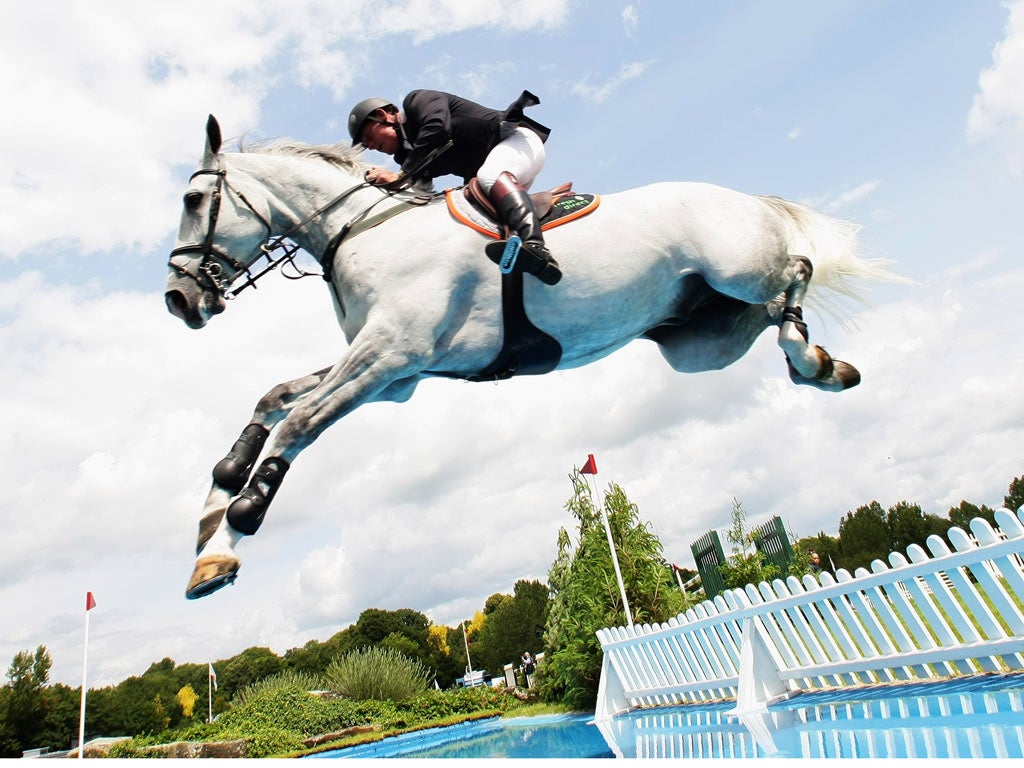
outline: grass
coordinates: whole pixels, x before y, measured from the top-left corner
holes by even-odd
[[[578,714],[579,712],[568,707],[562,704],[552,703],[534,702],[522,706],[509,711],[503,714],[503,718],[537,717],[564,714]]]

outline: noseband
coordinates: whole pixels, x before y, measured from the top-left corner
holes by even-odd
[[[209,222],[203,242],[179,246],[171,251],[167,265],[181,275],[192,278],[201,287],[214,290],[225,300],[234,299],[241,291],[250,286],[256,287],[257,280],[283,263],[291,263],[297,275],[284,274],[292,280],[316,274],[305,272],[293,262],[300,246],[283,242],[303,226],[340,203],[357,190],[375,185],[363,181],[349,188],[282,234],[271,239],[272,226],[254,207],[241,192],[228,184],[225,169],[199,169],[191,175],[189,182],[201,175],[216,175],[216,182],[211,198]],[[266,228],[268,241],[259,246],[260,253],[247,264],[239,261],[215,246],[213,242],[221,204],[223,188],[234,193]],[[201,257],[196,272],[173,262],[174,256],[198,253]],[[268,264],[260,272],[253,274],[249,267],[261,256],[266,257]],[[238,276],[244,272],[247,279],[236,288],[232,285]],[[382,189],[387,200],[391,191]],[[342,235],[346,234],[352,222],[344,228]],[[233,270],[229,275],[226,265]],[[274,257],[277,250],[283,253]]]
[[[239,291],[255,282],[260,275],[252,275],[246,265],[214,245],[214,238],[222,200],[222,188],[234,193],[265,227],[269,239],[271,232],[271,225],[254,207],[242,193],[228,184],[225,169],[199,169],[190,177],[189,182],[201,175],[216,175],[216,182],[211,196],[210,211],[207,231],[202,243],[183,245],[172,250],[167,265],[183,276],[192,277],[201,287],[215,289],[224,299],[233,299]],[[174,264],[174,256],[199,253],[201,257],[196,272],[189,270],[188,265]],[[231,284],[242,271],[246,273],[248,280],[237,289],[232,289]],[[269,257],[268,243],[260,245],[260,250]],[[225,268],[225,264],[233,270],[230,275]],[[283,258],[272,264],[277,266]]]

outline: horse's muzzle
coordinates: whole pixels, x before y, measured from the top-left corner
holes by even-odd
[[[198,329],[203,327],[207,323],[197,308],[191,306],[183,292],[179,290],[168,290],[165,294],[165,302],[170,313],[184,322],[189,327],[193,329]]]

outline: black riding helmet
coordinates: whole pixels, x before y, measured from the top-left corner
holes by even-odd
[[[391,111],[397,111],[393,103],[380,97],[372,97],[360,101],[351,111],[348,120],[348,126],[353,145],[361,142],[361,133],[370,115],[375,111],[382,108]]]

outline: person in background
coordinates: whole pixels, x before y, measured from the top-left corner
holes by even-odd
[[[820,559],[820,555],[815,551],[810,552],[810,564],[811,572],[815,574],[820,573],[822,569]]]
[[[526,679],[528,689],[533,686],[533,675],[536,669],[536,664],[534,659],[530,653],[527,650],[522,657],[522,666]]]
[[[366,173],[366,181],[376,185],[391,185],[411,176],[413,181],[429,180],[449,174],[461,176],[466,184],[474,176],[506,225],[521,241],[515,263],[517,268],[534,275],[545,284],[554,285],[562,278],[561,269],[546,247],[536,212],[527,191],[542,168],[546,157],[544,144],[551,130],[524,115],[523,109],[540,103],[539,99],[527,90],[504,111],[494,110],[453,94],[432,90],[414,90],[404,98],[401,110],[384,98],[370,98],[360,101],[350,112],[348,126],[353,143],[392,156],[401,165],[398,172],[372,166]]]

